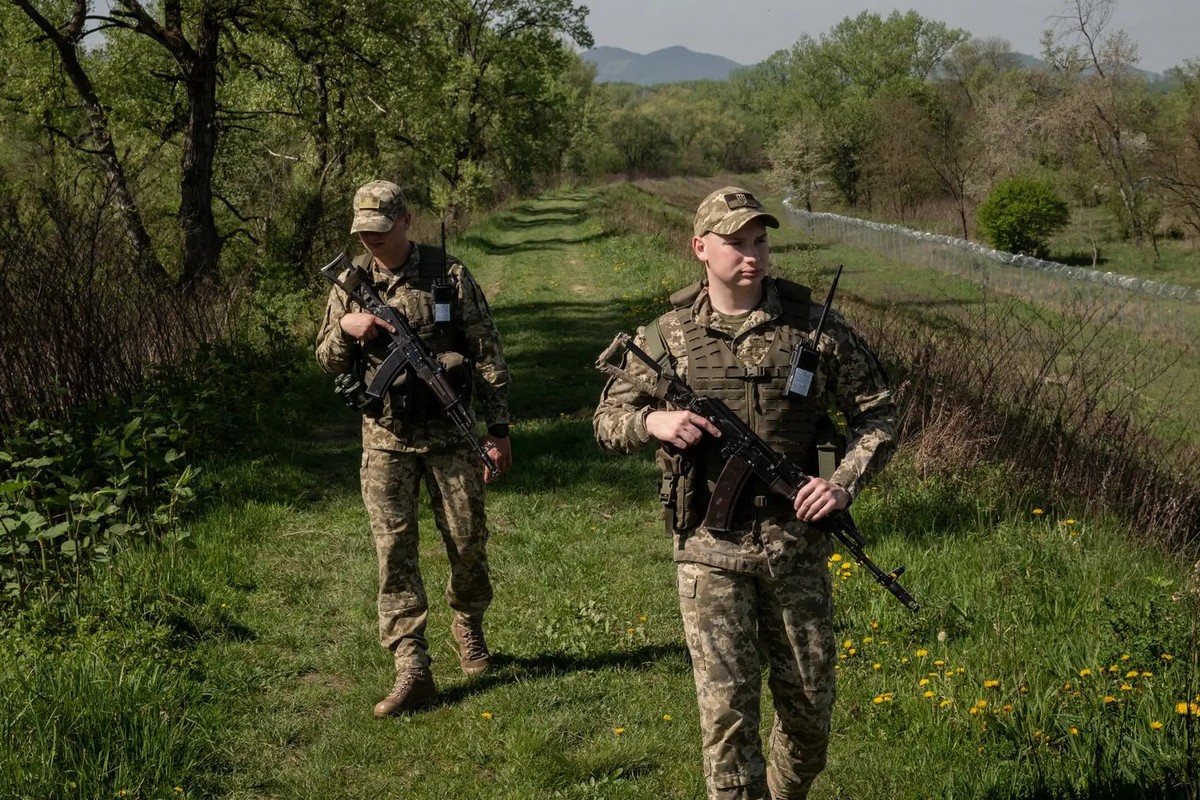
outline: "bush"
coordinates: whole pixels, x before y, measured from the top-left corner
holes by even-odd
[[[1042,257],[1046,255],[1048,237],[1068,224],[1070,217],[1069,207],[1046,182],[1025,178],[1015,178],[998,184],[978,210],[977,219],[990,244],[996,249],[1013,253],[1021,253]]]

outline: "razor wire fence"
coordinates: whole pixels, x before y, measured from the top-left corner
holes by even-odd
[[[784,216],[792,227],[816,238],[878,253],[891,261],[945,271],[973,282],[987,290],[1048,302],[1100,302],[1120,310],[1120,315],[1129,326],[1141,332],[1153,331],[1177,341],[1200,342],[1200,290],[1126,275],[1072,266],[1026,255],[1003,252],[964,239],[830,213],[805,211],[786,199]]]

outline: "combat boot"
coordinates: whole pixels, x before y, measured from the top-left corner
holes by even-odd
[[[464,674],[473,675],[487,671],[490,665],[490,654],[484,638],[481,618],[456,614],[452,623],[451,631],[457,644],[461,668]]]
[[[376,718],[380,718],[408,713],[432,706],[437,701],[437,690],[431,672],[426,668],[415,668],[398,672],[395,684],[391,692],[374,706],[373,713]]]

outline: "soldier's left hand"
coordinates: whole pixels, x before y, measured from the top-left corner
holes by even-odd
[[[851,498],[844,488],[825,479],[814,477],[799,489],[794,502],[797,520],[812,522],[823,518],[833,511],[847,508],[850,504]]]
[[[511,442],[509,437],[496,437],[489,434],[484,440],[483,445],[495,462],[500,473],[507,472],[512,466]],[[499,473],[494,473],[485,466],[484,477],[485,483],[492,481]]]

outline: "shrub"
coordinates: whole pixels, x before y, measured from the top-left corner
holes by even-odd
[[[1015,178],[999,183],[977,211],[977,221],[993,247],[1006,252],[1043,256],[1047,253],[1048,237],[1066,225],[1070,218],[1069,207],[1046,182],[1025,178]]]

